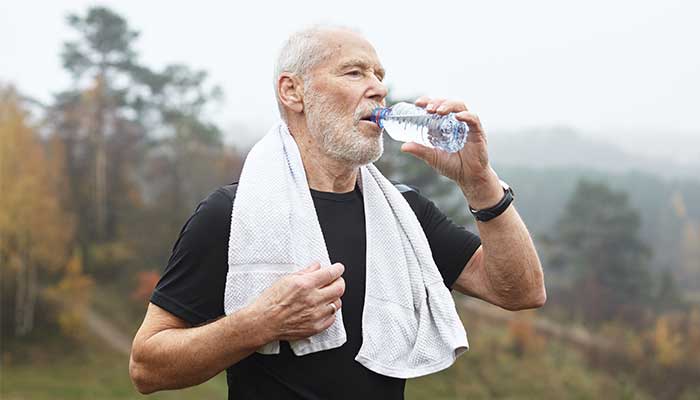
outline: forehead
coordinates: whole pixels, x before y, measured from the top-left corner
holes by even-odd
[[[349,31],[335,31],[331,32],[327,32],[322,39],[325,45],[331,49],[330,55],[326,61],[322,63],[323,66],[331,68],[338,68],[352,61],[360,61],[370,67],[375,68],[382,69],[380,61],[373,46],[364,38],[359,34]]]

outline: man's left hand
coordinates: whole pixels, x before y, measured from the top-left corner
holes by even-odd
[[[489,163],[486,137],[479,119],[477,115],[469,111],[466,105],[460,101],[428,98],[424,96],[417,99],[415,104],[426,109],[428,113],[443,115],[454,113],[457,120],[465,122],[469,128],[467,139],[463,148],[457,152],[451,153],[436,148],[432,148],[415,143],[406,143],[402,145],[401,151],[409,153],[423,160],[441,174],[455,181],[463,191],[471,206],[478,209],[492,206],[499,201],[503,194],[503,190],[498,183],[498,178]]]

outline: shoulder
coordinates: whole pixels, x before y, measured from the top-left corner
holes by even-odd
[[[198,203],[187,225],[197,225],[205,227],[209,229],[221,226],[222,230],[226,228],[224,225],[230,224],[230,217],[238,183],[237,182],[219,187],[211,192]]]
[[[419,189],[415,186],[393,181],[390,181],[394,186],[404,197],[411,205],[425,198],[421,194]]]
[[[211,193],[209,195],[206,200],[210,199],[214,201],[219,201],[225,199],[231,201],[233,201],[235,197],[238,185],[238,182],[233,182],[233,183],[219,187]]]
[[[199,204],[197,208],[216,209],[231,209],[233,200],[235,198],[238,185],[238,181],[230,184],[219,187],[207,195]]]
[[[422,223],[428,207],[431,201],[421,194],[420,190],[415,186],[393,181],[391,182],[403,196],[418,218]]]
[[[421,192],[420,191],[417,187],[393,181],[390,181],[399,191],[401,194],[414,193],[418,194]]]

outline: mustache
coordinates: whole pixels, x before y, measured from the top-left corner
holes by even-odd
[[[353,119],[356,125],[357,124],[363,119],[363,118],[368,116],[371,115],[372,111],[379,107],[384,107],[382,104],[378,103],[374,103],[372,104],[368,104],[363,106],[357,110],[354,114]]]

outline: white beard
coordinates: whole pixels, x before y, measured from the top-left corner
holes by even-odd
[[[357,166],[367,165],[379,159],[383,153],[383,145],[382,136],[368,137],[359,132],[358,126],[361,114],[365,110],[358,110],[355,114],[352,123],[348,123],[340,117],[345,112],[341,109],[335,107],[322,96],[308,89],[305,94],[307,125],[311,135],[320,146],[322,151],[331,158]]]

